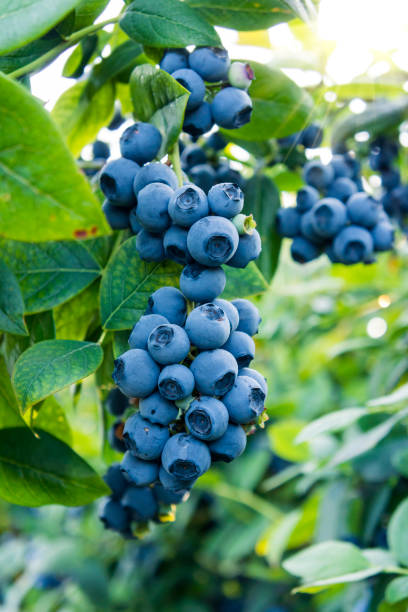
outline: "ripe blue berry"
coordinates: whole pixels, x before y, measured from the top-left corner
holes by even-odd
[[[190,348],[190,344],[188,336],[185,330],[180,326],[168,323],[160,325],[150,333],[148,341],[148,350],[153,359],[158,363],[163,365],[174,364],[183,361],[189,353]]]
[[[177,49],[168,49],[160,62],[160,68],[165,71],[171,74],[177,70],[189,67],[188,66],[188,59],[189,53],[185,48]]]
[[[229,417],[228,411],[222,402],[213,397],[205,396],[201,396],[192,402],[185,418],[186,424],[190,433],[196,438],[207,441],[214,440],[222,436],[227,429]]]
[[[92,148],[93,159],[105,159],[109,158],[110,154],[110,149],[109,145],[105,142],[98,140],[97,140],[93,143]]]
[[[301,138],[301,144],[306,148],[314,148],[319,147],[322,142],[323,138],[323,130],[319,125],[315,124],[311,124],[302,130],[300,138]]]
[[[162,485],[166,490],[174,493],[183,495],[188,492],[193,485],[197,478],[195,477],[188,479],[183,479],[172,475],[161,466],[160,465],[159,474],[159,480]]]
[[[167,427],[152,423],[144,418],[139,414],[135,414],[127,420],[124,428],[123,435],[126,445],[133,455],[141,459],[148,460],[154,460],[159,458],[165,444],[169,437],[169,431]]]
[[[239,368],[248,367],[250,363],[254,358],[255,354],[255,344],[251,336],[241,331],[235,331],[230,334],[229,338],[222,348],[230,352],[236,359]]]
[[[314,187],[318,190],[323,190],[327,188],[332,182],[334,178],[334,168],[330,165],[325,165],[321,162],[317,160],[313,160],[306,163],[303,170],[303,176],[306,183]]]
[[[138,349],[130,349],[124,353],[114,361],[115,366],[112,378],[122,392],[129,397],[135,397],[137,398],[146,397],[152,393],[156,387],[160,371],[158,366],[146,350]]]
[[[153,160],[159,151],[162,141],[162,137],[158,129],[153,125],[149,123],[138,122],[127,128],[120,137],[120,148],[122,156],[135,162],[142,165]]]
[[[334,254],[339,261],[345,264],[353,264],[369,260],[372,256],[374,246],[372,237],[368,230],[356,225],[350,225],[350,226],[343,228],[334,240],[333,245]]]
[[[172,188],[165,184],[161,183],[150,183],[141,190],[138,195],[138,202],[136,210],[136,218],[141,226],[150,232],[157,234],[164,232],[169,227],[171,222],[168,212],[169,202],[174,193]]]
[[[129,451],[127,451],[124,456],[121,462],[120,467],[123,475],[128,481],[137,486],[143,486],[151,484],[157,480],[159,471],[159,464],[154,461],[147,461],[137,458]]]
[[[276,218],[276,227],[279,234],[285,237],[294,237],[299,234],[300,230],[300,223],[301,217],[299,211],[294,207],[290,207],[286,208],[281,208],[277,211]]]
[[[125,490],[127,486],[127,482],[122,473],[119,463],[113,463],[108,469],[103,479],[108,486],[112,492],[111,497],[114,499],[120,499]]]
[[[401,179],[399,170],[395,168],[391,168],[381,172],[381,182],[384,189],[388,191],[392,190],[400,185],[400,179]]]
[[[106,529],[110,529],[121,532],[127,531],[129,527],[129,517],[127,511],[118,501],[108,498],[100,504],[99,511],[99,517]]]
[[[330,163],[334,171],[334,178],[338,178],[342,177],[351,179],[353,177],[353,173],[352,169],[346,159],[344,155],[334,155]]]
[[[139,402],[139,411],[141,416],[152,423],[159,424],[164,426],[168,425],[176,419],[178,414],[178,409],[174,404],[166,399],[158,392],[155,392],[146,398],[141,399]],[[160,384],[160,376],[159,378],[159,386]]]
[[[249,335],[249,336],[253,336],[257,334],[261,318],[258,310],[254,304],[248,300],[243,298],[239,298],[232,301],[232,303],[238,311],[239,317],[239,323],[236,329]]]
[[[241,127],[249,122],[252,114],[252,103],[251,99],[247,93],[241,89],[233,87],[228,87],[218,92],[215,96],[212,103],[212,113],[214,120],[218,125],[227,129],[235,129]]]
[[[331,198],[335,198],[345,203],[358,190],[356,184],[350,179],[345,177],[341,177],[334,180],[330,186],[327,192],[327,196]]]
[[[227,142],[220,132],[219,131],[211,134],[208,138],[206,142],[206,146],[211,149],[215,151],[220,151],[224,149],[227,145]]]
[[[118,388],[113,388],[109,393],[106,399],[106,408],[112,415],[117,416],[122,416],[125,411],[129,406],[129,401],[128,397],[121,392]]]
[[[208,204],[207,197],[202,189],[192,184],[187,184],[175,190],[169,201],[168,210],[170,216],[174,223],[182,227],[189,227],[197,221],[208,214]]]
[[[347,222],[346,206],[339,200],[327,197],[321,200],[306,214],[310,216],[310,220],[313,231],[321,238],[330,238],[336,235]]]
[[[171,225],[164,235],[163,240],[163,245],[166,259],[167,258],[184,265],[193,261],[187,247],[187,240],[188,230],[177,225]]]
[[[224,48],[210,47],[198,47],[189,55],[189,64],[192,70],[196,71],[206,82],[214,82],[227,79],[230,62],[228,53]]]
[[[216,174],[213,168],[207,163],[197,165],[190,169],[188,173],[191,179],[195,185],[200,187],[206,194],[212,186],[216,179]]]
[[[174,492],[167,489],[160,483],[156,483],[153,488],[153,493],[155,497],[159,504],[167,505],[178,504],[184,501],[188,498],[189,490],[185,490],[179,493]]]
[[[238,365],[235,359],[231,353],[223,349],[213,349],[215,350],[203,351],[193,361],[190,368],[194,376],[197,390],[200,394],[212,396],[222,396],[229,391],[232,387],[238,374]]]
[[[185,326],[186,331],[191,343],[201,349],[211,349],[220,348],[227,340],[230,334],[230,323],[224,310],[219,306],[213,303],[207,303],[197,307],[188,315]]]
[[[349,198],[347,202],[347,214],[352,224],[354,224],[363,226],[367,228],[372,228],[379,220],[380,209],[379,202],[377,201],[371,196],[363,192],[358,192]]]
[[[264,406],[265,394],[261,387],[255,379],[245,376],[238,376],[235,383],[230,391],[223,397],[223,401],[228,411],[231,421],[240,424],[245,424],[251,422],[263,412]]]
[[[140,224],[138,222],[136,216],[136,211],[137,207],[135,207],[130,210],[129,215],[129,223],[132,233],[136,235],[142,228]]]
[[[111,228],[115,230],[126,229],[129,227],[129,209],[126,207],[118,206],[106,199],[102,206],[102,209],[105,215],[107,221]]]
[[[187,68],[185,69],[179,69],[172,73],[172,77],[178,81],[182,86],[190,92],[190,94],[186,108],[188,111],[193,110],[199,106],[204,101],[205,91],[205,83],[199,74],[193,70]]]
[[[206,266],[213,267],[219,266],[229,261],[233,256],[237,249],[239,241],[239,235],[234,225],[228,220],[223,217],[209,216],[201,219],[192,225],[188,233],[187,240],[187,245],[190,253],[195,260],[199,263]]]
[[[266,379],[261,373],[254,369],[246,367],[240,369],[238,375],[241,376],[246,376],[254,379],[261,387],[266,397],[268,392],[268,388]]]
[[[167,472],[179,479],[190,480],[199,477],[209,469],[211,462],[210,453],[205,443],[190,435],[181,433],[175,435],[170,438],[163,449],[162,458],[162,465]]]
[[[253,229],[250,234],[239,235],[239,239],[238,246],[235,253],[227,263],[230,266],[237,268],[244,268],[252,261],[256,260],[260,255],[262,248],[260,235],[256,229]]]
[[[312,208],[320,198],[318,190],[308,184],[300,189],[297,193],[297,208],[300,213],[306,212]]]
[[[136,249],[141,259],[151,262],[161,262],[164,258],[164,254],[163,239],[161,234],[152,233],[143,228],[138,233],[136,237]]]
[[[167,185],[174,189],[178,188],[178,180],[176,175],[172,169],[168,166],[159,162],[151,162],[142,167],[137,173],[134,179],[133,185],[134,193],[138,196],[139,192],[147,185],[151,183],[162,183]]]
[[[232,423],[228,425],[228,426],[226,431],[223,436],[216,440],[209,443],[210,454],[213,461],[223,461],[228,463],[240,456],[246,448],[247,438],[244,430],[241,425],[237,425]]]
[[[183,130],[194,138],[196,138],[208,132],[212,127],[214,122],[212,117],[210,104],[207,102],[203,102],[196,108],[186,113],[183,124]]]
[[[168,320],[164,316],[157,314],[143,315],[133,328],[129,338],[129,346],[133,349],[137,348],[147,350],[147,341],[151,331],[159,325],[168,323]]]
[[[325,238],[316,232],[315,226],[315,222],[313,214],[314,207],[305,213],[301,217],[301,232],[302,236],[311,242],[317,245],[321,245],[325,242]]]
[[[206,302],[211,301],[218,297],[224,290],[226,282],[225,272],[221,267],[207,268],[197,263],[192,263],[184,267],[180,276],[180,286],[181,290],[187,299],[197,302]]]
[[[237,184],[242,190],[245,186],[246,181],[238,171],[232,168],[226,163],[221,163],[217,166],[216,170],[214,183],[222,183],[227,182]]]
[[[107,199],[120,205],[131,208],[136,204],[136,201],[133,189],[134,180],[137,175],[140,168],[139,165],[132,161],[124,158],[121,158],[110,162],[105,165],[101,172],[100,179],[100,187]]]
[[[124,508],[126,510],[131,514],[133,520],[137,521],[153,519],[157,515],[158,509],[158,505],[156,500],[150,487],[145,487],[129,486],[126,491],[121,501]]]
[[[171,323],[178,325],[184,325],[186,319],[187,307],[186,299],[181,291],[174,287],[161,287],[150,296],[148,300],[148,314],[160,314],[166,318]]]
[[[303,237],[297,236],[293,241],[291,247],[291,254],[293,259],[297,262],[303,264],[311,261],[319,257],[322,251],[316,244],[307,239]]]
[[[160,394],[168,400],[175,401],[183,399],[192,394],[195,384],[194,377],[190,369],[183,365],[179,364],[172,364],[164,367],[160,374],[158,384]]]
[[[184,149],[181,155],[181,163],[184,170],[187,171],[191,168],[198,165],[207,163],[207,158],[205,153],[202,147],[196,144],[191,144]]]
[[[372,228],[371,233],[373,239],[375,251],[384,251],[392,249],[394,238],[395,231],[392,225],[387,221],[381,221]]]
[[[244,203],[244,194],[238,185],[233,183],[218,183],[211,188],[208,193],[208,202],[210,210],[212,214],[228,218],[231,218],[238,214],[242,211]]]
[[[212,302],[223,309],[229,321],[230,325],[230,330],[233,331],[238,327],[239,321],[239,315],[237,307],[233,303],[228,301],[224,299],[218,298]]]

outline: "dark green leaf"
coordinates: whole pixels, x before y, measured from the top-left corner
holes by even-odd
[[[281,238],[275,228],[275,220],[277,211],[280,205],[280,201],[279,192],[271,179],[264,175],[260,174],[256,174],[248,182],[245,189],[245,213],[249,214],[252,213],[257,224],[257,228],[261,236],[262,242],[262,251],[257,262],[259,268],[267,280],[271,282],[278,264],[281,242]]]
[[[100,304],[102,323],[105,329],[114,330],[131,329],[146,309],[148,297],[159,287],[167,285],[175,285],[181,270],[180,266],[171,262],[159,263],[147,263],[140,259],[135,247],[136,237],[132,237],[121,245],[109,262],[102,279],[100,294]]]
[[[24,309],[24,303],[20,288],[14,275],[8,266],[0,259],[0,330],[13,334],[20,335],[27,335],[28,333],[23,317]]]
[[[78,295],[56,308],[54,312],[56,331],[56,337],[60,339],[84,340],[88,329],[91,324],[97,323],[99,318],[98,299],[99,283],[94,283]]]
[[[223,130],[228,137],[229,133],[233,137],[251,141],[260,141],[274,137],[282,137],[293,133],[301,129],[308,123],[313,103],[311,98],[307,92],[299,87],[280,70],[250,61],[251,65],[254,70],[256,79],[252,82],[248,92],[253,102],[253,111],[250,123],[237,130]]]
[[[97,35],[92,35],[86,37],[76,46],[66,62],[63,69],[62,76],[69,78],[77,78],[81,77],[87,64],[93,55],[97,47],[98,39]]]
[[[31,0],[28,2],[25,0],[13,0],[13,3],[6,0],[0,0],[0,54],[16,49],[29,42],[39,37],[49,30],[79,4],[80,0],[58,0],[58,2],[49,2],[49,0]]]
[[[391,462],[394,468],[402,475],[407,478],[408,476],[408,449],[404,448],[394,453],[391,459]]]
[[[222,295],[223,298],[230,300],[241,297],[254,295],[262,293],[268,288],[268,284],[259,269],[253,261],[244,269],[240,269],[227,266],[224,267],[227,279],[226,287]]]
[[[16,393],[23,410],[59,390],[88,376],[96,370],[103,358],[103,352],[99,344],[70,340],[47,340],[36,344],[23,353],[16,362],[13,374],[13,382]]]
[[[128,339],[129,339],[129,330],[124,330],[122,331],[118,331],[114,333],[113,350],[113,354],[115,359],[127,350],[129,349]]]
[[[37,433],[39,437],[35,437],[29,429],[19,428],[12,428],[0,430],[0,496],[10,503],[32,507],[50,504],[59,504],[67,506],[77,506],[86,504],[109,492],[108,488],[92,468],[66,444],[48,433],[41,430]]]
[[[128,7],[120,22],[121,27],[129,37],[143,44],[153,47],[184,47],[191,44],[200,45],[220,45],[220,40],[215,30],[202,18],[198,12],[178,0],[156,0],[152,2],[148,0],[134,0]]]
[[[0,247],[3,259],[16,276],[23,294],[26,313],[34,313],[50,309],[66,301],[87,287],[101,272],[99,265],[82,243],[73,241],[41,243],[35,244],[4,240],[0,240]]]
[[[48,397],[45,401],[38,405],[38,410],[36,410],[37,407],[33,408],[33,413],[31,423],[31,425],[34,431],[41,430],[45,431],[64,442],[70,447],[72,443],[72,433],[64,411],[54,397]]]
[[[29,336],[17,336],[6,333],[5,340],[5,352],[7,368],[11,375],[14,365],[20,355],[32,345],[41,341],[55,338],[55,328],[52,310],[48,310],[34,315],[26,315],[26,323],[29,332]]]
[[[81,29],[93,24],[96,19],[102,12],[110,1],[108,0],[80,0],[76,7],[57,27],[58,31],[64,36],[68,36],[73,32]]]
[[[385,596],[388,603],[394,604],[404,599],[408,598],[408,576],[402,576],[394,579],[388,584],[386,589]]]
[[[400,503],[392,515],[387,530],[387,539],[391,551],[399,562],[405,566],[408,566],[408,499],[406,499],[401,503]]]
[[[160,130],[162,137],[162,144],[159,157],[172,147],[177,140],[183,124],[185,108],[189,97],[189,92],[167,73],[149,64],[145,64],[135,68],[130,79],[130,87],[135,117],[142,121],[151,122]]]
[[[0,355],[0,430],[9,427],[24,427],[26,426],[22,416],[17,401],[6,366],[4,358]]]
[[[0,134],[0,218],[1,236],[8,238],[35,242],[91,236],[100,233],[105,234],[110,232],[97,199],[93,194],[88,183],[77,167],[62,141],[60,134],[39,101],[32,97],[27,90],[7,77],[0,74],[0,112],[2,116],[2,128]]]
[[[59,44],[63,40],[55,30],[52,30],[44,36],[14,51],[10,52],[5,55],[0,56],[0,70],[6,74],[18,69],[30,63],[45,54]]]
[[[103,236],[93,239],[88,240],[84,240],[81,244],[90,252],[93,258],[97,261],[99,265],[103,268],[105,267],[111,254],[118,236],[112,235],[107,236]]]
[[[296,17],[296,13],[292,9],[285,0],[187,0],[187,3],[192,7],[198,10],[207,21],[215,25],[231,28],[243,31],[258,30],[262,30],[282,22],[286,22]]]

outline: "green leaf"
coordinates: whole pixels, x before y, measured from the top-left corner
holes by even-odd
[[[89,98],[85,93],[87,82],[82,81],[77,83],[61,95],[54,107],[51,114],[56,123],[64,134],[68,147],[74,156],[78,156],[85,145],[91,143],[96,137],[100,129],[108,124],[114,112],[114,86],[112,82],[108,81]]]
[[[20,428],[0,429],[0,496],[9,503],[33,507],[50,504],[58,504],[68,506],[78,506],[86,504],[109,492],[108,488],[92,468],[66,444],[43,430],[37,431],[39,438],[35,437],[29,429]]]
[[[188,5],[199,11],[202,16],[209,22],[215,25],[236,29],[241,31],[262,30],[277,24],[288,21],[296,17],[296,14],[285,0],[187,0]]]
[[[394,579],[388,584],[385,593],[385,597],[387,602],[391,604],[395,604],[404,599],[408,598],[408,576],[402,576]]]
[[[80,0],[75,9],[68,15],[64,21],[57,25],[57,29],[62,35],[67,36],[73,32],[93,24],[96,19],[103,11],[109,2],[109,0]]]
[[[403,476],[407,478],[408,476],[408,448],[403,448],[396,451],[391,458],[391,463],[394,468]]]
[[[294,575],[301,577],[303,582],[309,583],[337,577],[367,569],[370,567],[370,563],[359,549],[350,543],[334,541],[327,541],[309,547],[299,552],[285,560],[282,564],[285,570]]]
[[[4,358],[0,355],[0,430],[9,427],[25,427],[26,425],[20,412],[20,409],[13,389]]]
[[[244,269],[240,269],[224,266],[227,281],[226,283],[226,287],[222,295],[224,299],[232,300],[241,297],[246,297],[256,295],[264,292],[268,289],[268,284],[259,269],[254,262],[250,262],[248,266]]]
[[[395,404],[401,402],[405,402],[408,398],[408,384],[404,384],[399,387],[394,391],[388,395],[373,399],[367,402],[367,405],[371,407],[386,406]]]
[[[78,78],[82,76],[86,66],[96,51],[98,42],[98,35],[92,35],[84,38],[80,42],[74,49],[70,56],[68,58],[65,64],[61,75],[68,78]]]
[[[18,69],[28,64],[37,59],[58,45],[63,40],[55,30],[52,30],[44,36],[5,55],[0,56],[0,70],[6,74]],[[53,60],[51,58],[44,66],[44,67]]]
[[[154,124],[162,134],[162,144],[158,157],[162,156],[176,143],[182,128],[185,110],[190,93],[167,73],[149,64],[145,64],[135,68],[130,79],[130,88],[135,117],[140,120]]]
[[[34,431],[41,430],[45,431],[64,442],[70,447],[72,444],[72,433],[64,411],[54,397],[49,397],[38,406],[38,411],[34,407],[31,423],[31,425]]]
[[[304,424],[302,422],[294,420],[282,420],[268,427],[267,432],[271,440],[274,452],[281,457],[289,461],[296,462],[303,462],[309,459],[310,453],[308,444],[304,442],[300,444],[295,441],[299,433],[303,428]]]
[[[295,593],[303,593],[314,594],[332,586],[346,584],[365,580],[382,572],[382,567],[373,567],[358,571],[336,576],[322,580],[317,580],[307,584],[302,585],[291,592]]]
[[[75,241],[39,243],[25,243],[0,239],[0,249],[4,260],[14,273],[19,283],[24,299],[26,313],[34,313],[50,309],[66,301],[84,289],[101,273],[100,267],[84,244]]]
[[[83,340],[91,324],[97,325],[99,321],[98,299],[99,287],[99,283],[94,283],[78,295],[56,308],[54,312],[54,316],[56,329],[56,338],[60,339]]]
[[[252,213],[257,224],[257,228],[260,234],[262,241],[262,249],[257,265],[266,279],[270,282],[274,276],[279,260],[280,247],[282,239],[275,229],[275,222],[276,214],[280,206],[280,200],[279,193],[273,181],[265,175],[259,174],[255,174],[247,183],[245,189],[245,213],[248,214]]]
[[[110,232],[98,201],[93,194],[87,181],[78,168],[66,148],[59,133],[46,110],[42,106],[25,88],[0,73],[0,112],[2,116],[2,127],[0,135],[0,223],[2,237],[35,242],[90,236],[100,233],[105,234]]]
[[[118,331],[114,333],[113,348],[113,355],[116,360],[119,356],[123,353],[129,349],[129,345],[128,341],[129,337],[129,330],[124,330],[122,331]]]
[[[13,334],[20,335],[27,335],[28,333],[23,317],[24,309],[24,303],[20,288],[14,275],[6,264],[0,259],[0,330]]]
[[[255,62],[250,61],[255,73],[255,78],[248,91],[253,103],[253,110],[250,123],[236,130],[221,130],[227,137],[238,138],[251,141],[261,141],[274,137],[283,137],[302,129],[308,122],[312,110],[313,102],[309,94],[298,86],[281,71]]]
[[[58,2],[49,2],[49,0],[31,0],[28,2],[25,0],[13,0],[13,3],[6,0],[0,0],[0,53],[4,53],[18,48],[27,43],[39,37],[49,30],[79,4],[80,0],[58,0]]]
[[[408,499],[406,499],[401,503],[400,503],[392,515],[387,530],[387,539],[391,551],[399,562],[405,566],[408,566]]]
[[[70,340],[46,340],[36,344],[23,353],[16,362],[13,374],[13,382],[17,397],[23,410],[57,391],[74,383],[92,374],[99,366],[103,357],[103,352],[99,344]]]
[[[300,432],[296,438],[296,443],[307,442],[324,433],[339,431],[347,427],[356,421],[368,412],[365,408],[346,408],[341,410],[330,413],[319,418],[305,426]]]
[[[343,141],[357,133],[363,131],[369,131],[371,138],[400,124],[408,115],[408,97],[404,97],[397,100],[378,100],[368,105],[364,112],[357,114],[352,114],[334,124],[332,134],[332,144],[334,145]]]
[[[143,44],[153,47],[184,47],[190,45],[211,45],[216,46],[220,45],[220,40],[215,30],[202,18],[198,12],[178,0],[156,0],[152,2],[148,0],[134,0],[127,8],[124,15],[120,21],[120,26],[129,37]]]
[[[171,262],[159,263],[147,263],[140,259],[135,247],[136,236],[129,239],[121,245],[109,262],[103,274],[100,292],[100,304],[102,324],[105,329],[114,330],[131,329],[146,309],[148,298],[157,288],[168,285],[175,285],[181,270],[180,266]]]

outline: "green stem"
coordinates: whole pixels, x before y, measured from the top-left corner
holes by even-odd
[[[178,178],[179,186],[183,186],[183,176],[181,166],[179,146],[178,142],[176,142],[172,149],[171,153],[169,153],[169,158],[171,161],[174,171]]]
[[[107,25],[117,23],[120,17],[118,17],[107,20],[79,30],[68,37],[62,42],[52,49],[40,57],[26,65],[8,74],[8,76],[12,78],[17,78],[39,70],[46,64],[53,60],[64,51],[74,45],[86,36],[99,30]]]

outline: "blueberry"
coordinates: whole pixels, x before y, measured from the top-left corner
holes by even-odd
[[[138,349],[130,349],[114,361],[115,367],[112,377],[114,381],[126,396],[139,398],[146,397],[152,393],[156,388],[160,371],[158,366],[146,350]]]
[[[186,319],[187,309],[186,299],[181,291],[174,287],[161,287],[150,296],[148,300],[148,312],[152,314],[160,314],[166,318],[171,323],[178,325],[184,325]]]
[[[150,487],[145,487],[129,486],[126,491],[121,501],[124,508],[126,510],[131,514],[133,519],[137,521],[151,519],[155,517],[158,511],[158,505],[156,500]]]
[[[177,418],[178,410],[174,404],[164,397],[158,392],[156,392],[146,398],[141,399],[139,403],[139,411],[141,416],[153,423],[167,426]],[[160,388],[160,376],[159,378],[159,390]]]
[[[300,230],[300,222],[301,216],[296,207],[289,207],[287,208],[281,208],[277,211],[276,218],[276,227],[278,232],[281,236],[288,237],[292,238],[299,234]]]
[[[208,138],[206,144],[207,147],[214,150],[215,151],[220,151],[224,149],[227,145],[228,143],[219,131],[212,133]]]
[[[190,368],[194,376],[197,390],[201,394],[212,396],[221,396],[228,392],[232,387],[238,374],[238,365],[235,359],[231,353],[223,349],[213,349],[215,350],[204,351],[198,354],[192,363]]]
[[[121,461],[120,468],[124,477],[133,484],[139,486],[144,486],[154,482],[158,479],[159,465],[156,461],[147,461],[137,458],[128,450]]]
[[[254,72],[250,64],[242,62],[233,62],[230,67],[228,74],[228,79],[231,86],[241,89],[248,89],[255,77]]]
[[[212,268],[207,268],[197,263],[192,263],[184,267],[180,276],[180,288],[184,295],[190,300],[197,302],[207,302],[215,299],[223,292],[226,282],[226,278],[224,270],[220,267]]]
[[[126,446],[123,437],[124,424],[122,420],[117,420],[111,426],[108,431],[107,436],[108,442],[112,449],[120,453],[124,453],[126,450]]]
[[[307,239],[303,237],[296,237],[293,241],[291,247],[291,254],[293,259],[297,262],[303,264],[311,261],[319,257],[322,251],[316,244]]]
[[[248,234],[240,235],[237,249],[232,258],[227,261],[228,265],[237,268],[244,268],[252,261],[258,258],[262,249],[260,236],[257,230],[253,228],[252,233]]]
[[[133,189],[133,185],[140,169],[139,165],[132,161],[124,158],[120,158],[106,164],[102,170],[100,176],[100,187],[107,199],[120,205],[132,208],[136,203],[136,201]]]
[[[285,137],[279,138],[277,140],[278,144],[286,149],[288,149],[297,146],[301,141],[301,132],[296,132],[294,133],[289,135]]]
[[[301,217],[301,235],[308,240],[313,243],[317,245],[321,245],[325,242],[325,238],[316,232],[314,215],[313,213],[314,207],[305,213]]]
[[[107,128],[107,129],[112,131],[117,129],[124,123],[125,119],[121,113],[119,109],[116,109],[113,117]]]
[[[183,399],[192,394],[195,384],[194,377],[190,369],[183,365],[179,364],[173,364],[165,367],[160,374],[158,384],[160,394],[168,400],[175,401]]]
[[[219,348],[227,341],[230,334],[230,323],[224,310],[219,306],[213,303],[207,303],[197,307],[188,315],[185,327],[186,331],[191,343],[201,349],[212,349]]]
[[[62,584],[62,579],[52,573],[42,573],[38,575],[34,583],[34,588],[41,590],[49,590],[57,588]],[[0,603],[4,603],[3,601]]]
[[[350,176],[349,176],[353,181],[357,181],[360,177],[361,165],[359,161],[352,154],[347,153],[343,155],[343,159],[349,170]],[[333,165],[333,159],[330,164]],[[337,178],[337,173],[336,176]]]
[[[212,214],[228,218],[231,218],[238,214],[242,211],[244,203],[244,194],[238,185],[233,183],[220,183],[213,186],[208,193],[208,200],[209,208]]]
[[[121,392],[119,388],[113,388],[109,393],[106,399],[106,407],[109,413],[115,416],[122,416],[126,410],[129,406],[129,401],[128,397]],[[135,346],[131,348],[136,348]]]
[[[183,169],[188,170],[193,167],[197,165],[204,164],[208,161],[205,153],[201,146],[193,144],[186,147],[183,151],[181,155],[181,162]]]
[[[371,234],[373,239],[375,251],[386,251],[392,249],[393,245],[394,237],[394,229],[390,222],[386,221],[379,221],[371,230]]]
[[[152,233],[143,228],[138,233],[136,237],[136,249],[141,259],[150,262],[161,262],[164,258],[163,238],[161,234]]]
[[[335,179],[328,189],[327,194],[330,198],[335,198],[342,201],[342,202],[346,202],[353,194],[357,192],[357,187],[355,183],[350,179],[346,177],[340,177]]]
[[[333,237],[347,224],[347,218],[346,207],[341,201],[334,198],[327,197],[319,201],[306,215],[310,216],[310,220],[313,231],[320,237],[324,239]]]
[[[223,309],[229,321],[230,326],[230,330],[233,331],[238,327],[239,321],[239,313],[237,307],[233,303],[228,301],[224,299],[218,298],[212,302]]]
[[[212,103],[212,114],[215,122],[220,126],[227,129],[235,129],[241,127],[249,122],[252,114],[252,101],[248,94],[243,90],[233,87],[228,87],[218,92],[215,96]]]
[[[199,106],[204,101],[205,91],[205,83],[198,73],[191,69],[186,68],[184,69],[179,69],[172,73],[172,77],[178,81],[182,86],[190,92],[190,94],[186,108],[188,111],[193,110]]]
[[[202,135],[211,130],[214,122],[212,117],[210,104],[207,102],[203,102],[196,108],[186,113],[183,124],[183,130],[194,138],[197,138]]]
[[[160,483],[156,483],[153,488],[153,493],[155,497],[159,504],[167,505],[178,504],[184,501],[187,497],[189,491],[187,490],[177,493],[171,491],[167,489]]]
[[[160,457],[162,451],[165,444],[169,437],[169,432],[168,428],[158,424],[154,424],[144,418],[139,414],[135,414],[128,419],[125,425],[123,435],[127,447],[137,458],[148,460],[154,460]]]
[[[227,341],[222,348],[230,352],[235,358],[239,368],[248,367],[250,363],[254,358],[255,354],[255,344],[251,336],[241,331],[233,331],[230,335]]]
[[[353,171],[345,156],[341,155],[334,155],[330,163],[334,171],[334,178],[353,178]]]
[[[306,148],[316,148],[320,146],[322,142],[323,138],[323,130],[319,125],[315,124],[311,124],[303,129],[300,136],[301,140],[301,144]]]
[[[351,223],[369,228],[372,228],[379,220],[380,207],[379,202],[369,195],[363,192],[360,192],[353,195],[347,202],[347,213]]]
[[[178,477],[172,475],[161,466],[160,465],[159,474],[159,478],[160,482],[164,488],[168,491],[178,494],[186,494],[196,481],[196,477],[191,478],[187,479]]]
[[[148,340],[148,350],[153,359],[160,364],[165,365],[177,363],[183,361],[188,355],[190,348],[190,344],[188,336],[185,330],[177,325],[168,323],[157,326],[150,334]]]
[[[230,62],[229,56],[227,50],[215,47],[198,47],[189,55],[189,64],[192,70],[196,71],[206,82],[214,82],[224,80],[227,78]]]
[[[406,214],[408,211],[408,185],[402,185],[395,188],[390,192],[386,196],[383,200],[383,204],[385,209],[388,214],[397,216],[401,214]]]
[[[253,336],[257,334],[261,318],[258,310],[254,304],[248,300],[243,298],[239,298],[232,301],[232,303],[238,311],[239,317],[239,323],[236,329],[249,335],[249,336]]]
[[[210,452],[205,444],[191,435],[179,433],[170,438],[163,449],[162,458],[162,465],[167,472],[179,479],[189,480],[199,477],[209,469],[211,462]]]
[[[118,501],[108,498],[101,503],[99,510],[99,519],[103,522],[106,529],[110,529],[121,532],[127,531],[129,527],[129,517],[127,511]]]
[[[332,182],[334,178],[334,168],[330,165],[325,165],[321,162],[317,160],[313,160],[306,163],[303,170],[303,176],[306,183],[314,187],[319,190],[323,190],[327,188]]]
[[[189,53],[187,49],[181,48],[176,48],[174,49],[170,49],[166,51],[160,63],[160,68],[165,71],[171,74],[177,70],[189,67],[188,66],[188,61]]]
[[[187,184],[175,190],[170,199],[168,209],[169,214],[174,223],[182,227],[189,227],[202,218],[208,215],[208,204],[207,197],[201,188],[191,184]]]
[[[192,402],[188,411],[187,411],[185,419],[188,430],[196,438],[207,441],[214,440],[222,436],[227,429],[229,417],[227,409],[222,402],[213,397],[205,396],[201,396]]]
[[[138,195],[138,202],[136,210],[136,216],[137,220],[141,226],[150,232],[157,234],[164,232],[169,227],[171,222],[168,212],[169,202],[174,192],[172,188],[165,184],[161,183],[150,183],[141,190]]]
[[[221,163],[216,167],[215,178],[214,183],[233,183],[238,185],[242,190],[245,186],[246,181],[238,171],[230,167],[227,163]]]
[[[103,479],[108,486],[112,492],[111,497],[115,499],[120,499],[127,486],[127,482],[122,473],[120,467],[120,463],[115,463],[108,467],[108,469]]]
[[[214,169],[207,163],[201,164],[195,166],[189,170],[189,175],[192,181],[206,193],[207,193],[212,186],[215,180],[216,176]]]
[[[98,140],[97,140],[93,143],[92,148],[93,158],[96,159],[105,159],[109,158],[110,154],[110,149],[109,145],[105,142]]]
[[[133,349],[137,348],[147,350],[147,341],[151,332],[159,325],[168,323],[168,320],[164,316],[157,314],[143,315],[133,328],[129,338],[129,346]]]
[[[238,375],[240,376],[244,376],[252,378],[260,385],[266,397],[268,392],[268,388],[266,379],[261,373],[254,369],[246,367],[240,369]]]
[[[167,258],[184,265],[193,261],[187,247],[187,238],[188,230],[177,225],[173,225],[165,232],[163,239],[163,245],[166,259]]]
[[[138,122],[127,128],[120,137],[120,150],[123,157],[142,165],[153,160],[159,152],[162,141],[162,137],[158,129],[153,125],[149,123]]]
[[[231,421],[240,424],[245,424],[251,422],[263,412],[264,408],[265,394],[258,382],[254,378],[245,376],[238,376],[234,385],[230,391],[223,397],[223,401],[228,411]]]
[[[228,463],[240,456],[243,452],[245,450],[247,439],[244,429],[240,425],[236,425],[231,423],[228,426],[226,431],[223,436],[216,440],[209,443],[209,448],[211,455],[213,461],[223,461]]]
[[[225,217],[209,216],[201,219],[194,223],[188,232],[187,241],[187,245],[190,253],[197,262],[203,265],[211,267],[215,267],[227,262],[232,258],[237,249],[240,238],[236,229],[230,220],[223,218]]]
[[[349,227],[343,228],[334,240],[333,245],[334,254],[338,260],[345,264],[353,264],[365,261],[370,260],[372,256],[374,246],[372,237],[368,230],[356,225],[350,225]]]
[[[130,228],[133,234],[137,235],[140,230],[141,232],[142,226],[138,223],[137,219],[137,215],[136,213],[137,207],[133,207],[130,211],[128,216]]]
[[[176,175],[172,169],[168,166],[159,162],[152,162],[140,168],[134,179],[133,187],[136,197],[142,189],[147,185],[151,183],[162,183],[167,185],[174,189],[178,188],[178,180]]]
[[[381,172],[381,181],[383,188],[389,191],[399,186],[400,184],[400,173],[398,169],[391,168]]]

